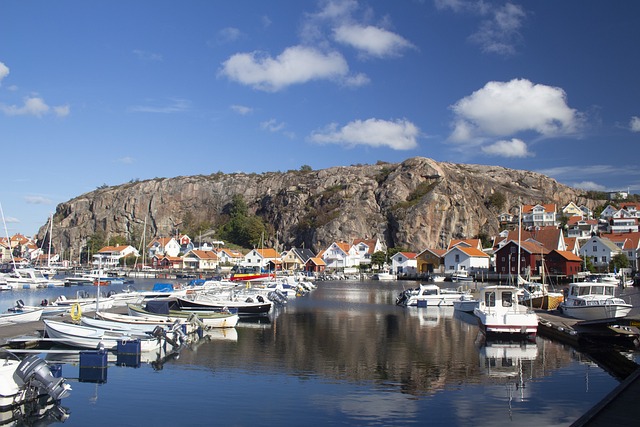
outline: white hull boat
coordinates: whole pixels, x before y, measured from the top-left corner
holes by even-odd
[[[120,331],[110,331],[98,328],[77,325],[45,319],[45,330],[48,337],[54,339],[58,342],[70,346],[91,349],[96,349],[103,346],[107,350],[116,350],[118,345],[118,341],[130,341],[136,339],[140,339],[140,351],[151,351],[161,347],[161,340],[155,338],[151,338],[139,333],[127,333]]]
[[[633,307],[632,305],[627,303],[621,298],[615,296],[615,291],[619,285],[601,282],[575,282],[570,285],[568,294],[566,299],[560,306],[561,311],[568,316],[583,320],[595,320],[619,318],[627,316]]]
[[[503,337],[516,336],[520,338],[534,339],[537,333],[538,322],[538,318],[537,314],[525,306],[518,304],[517,299],[518,288],[512,286],[500,285],[488,286],[481,290],[478,307],[474,308],[474,313],[478,319],[479,325],[483,333],[488,336]]]
[[[220,328],[235,327],[239,320],[238,314],[218,312],[198,312],[179,310],[162,309],[157,312],[149,311],[150,303],[160,302],[158,301],[149,301],[146,308],[135,304],[129,304],[128,307],[129,314],[133,316],[142,316],[148,318],[157,318],[172,322],[179,319],[196,322],[201,322],[205,327]]]
[[[421,284],[418,288],[405,290],[399,294],[396,300],[396,304],[409,307],[414,306],[418,307],[439,306],[453,306],[454,301],[460,300],[469,293],[460,290],[446,289],[442,289],[438,286],[434,284]]]
[[[18,311],[9,312],[0,314],[0,325],[5,324],[12,324],[19,323],[34,322],[40,320],[43,312],[43,308],[35,308],[33,309],[25,309]]]
[[[36,355],[30,355],[21,360],[10,352],[3,350],[0,354],[0,411],[8,410],[37,399],[42,396],[48,395],[52,400],[58,400],[66,397],[70,394],[71,388],[64,378],[55,378],[45,361]]]
[[[468,313],[473,313],[475,308],[479,307],[479,300],[474,298],[469,294],[462,296],[461,299],[453,301],[453,306],[455,311],[460,311]]]

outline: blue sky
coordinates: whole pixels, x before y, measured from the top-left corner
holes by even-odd
[[[640,84],[639,80],[640,2],[572,0],[502,1],[434,0],[369,1],[341,0],[327,1],[154,1],[5,0],[0,7],[0,132],[4,170],[0,198],[8,233],[35,234],[58,204],[102,186],[154,178],[217,173],[287,171],[310,165],[313,169],[404,160],[417,155],[450,162],[495,165],[542,172],[563,183],[584,189],[640,191]]]

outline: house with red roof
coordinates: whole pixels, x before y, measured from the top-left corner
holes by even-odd
[[[417,273],[417,260],[416,258],[417,254],[413,252],[398,252],[391,257],[391,272],[394,274],[402,274],[413,275]]]
[[[187,269],[206,270],[213,270],[217,269],[219,265],[217,253],[213,251],[203,250],[191,250],[183,256],[183,268]]]
[[[267,269],[269,265],[277,266],[281,265],[281,256],[275,249],[271,248],[262,248],[260,249],[254,249],[249,252],[245,254],[244,259],[241,265],[245,267],[255,267],[261,270],[263,269]]]
[[[568,251],[551,250],[544,258],[544,265],[546,273],[544,273],[559,276],[564,276],[576,278],[579,272],[581,272],[583,268],[583,261],[579,256],[572,252]]]
[[[155,237],[147,246],[147,248],[149,259],[153,258],[156,255],[165,255],[174,257],[178,256],[181,251],[181,246],[179,242],[173,237]]]
[[[325,263],[327,268],[332,269],[338,269],[357,266],[356,259],[350,256],[351,244],[341,241],[339,242],[334,242],[326,249],[319,254]]]
[[[575,238],[579,240],[587,240],[598,232],[598,221],[594,219],[586,219],[581,216],[571,216],[567,221],[567,237]]]
[[[353,260],[353,266],[364,265],[370,265],[373,253],[381,251],[386,253],[386,246],[378,239],[355,239],[349,249],[349,255]]]
[[[522,226],[526,228],[531,228],[549,226],[557,227],[558,223],[556,217],[556,204],[539,204],[535,205],[522,205]]]
[[[617,247],[619,247],[629,260],[632,268],[636,271],[640,271],[640,232],[633,232],[629,233],[618,233],[602,235],[612,241]]]
[[[462,244],[458,244],[446,251],[443,257],[446,273],[461,271],[466,271],[489,270],[490,256],[477,248],[478,247],[472,247]]]
[[[130,256],[139,257],[140,255],[137,249],[130,245],[119,245],[117,246],[106,246],[100,249],[97,253],[93,255],[93,259],[92,264],[97,268],[106,268],[117,267],[120,263],[120,259]]]
[[[425,275],[436,272],[444,273],[444,261],[443,257],[447,250],[443,249],[434,249],[428,248],[417,254],[416,258],[417,268],[417,273],[421,275]]]
[[[544,245],[532,239],[521,241],[519,245],[518,240],[510,240],[499,248],[494,254],[495,260],[495,269],[497,273],[512,276],[520,275],[521,277],[538,276],[541,272],[541,266],[544,258],[550,251]],[[520,266],[518,269],[518,262],[520,262]]]

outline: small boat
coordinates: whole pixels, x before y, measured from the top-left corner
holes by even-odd
[[[47,362],[34,354],[28,356],[21,360],[18,356],[4,349],[0,349],[0,411],[9,410],[23,404],[35,401],[42,397],[47,396],[55,401],[65,398],[70,394],[71,388],[64,378],[55,378]]]
[[[620,318],[627,316],[633,307],[623,299],[615,296],[615,292],[618,285],[610,283],[600,282],[576,282],[570,284],[568,294],[566,300],[558,306],[562,312],[568,316],[583,320],[594,320]]]
[[[395,274],[388,272],[381,272],[374,274],[372,277],[373,280],[388,281],[392,281],[397,280],[397,276]]]
[[[465,270],[460,270],[451,274],[451,281],[454,282],[471,282],[474,280],[473,276],[469,275],[467,271]]]
[[[479,306],[479,300],[475,298],[469,294],[465,294],[461,299],[453,301],[453,306],[455,311],[457,311],[469,313],[473,313],[474,309]]]
[[[561,292],[554,292],[549,290],[547,283],[542,283],[527,281],[523,279],[523,283],[519,283],[520,287],[522,287],[522,292],[518,294],[518,302],[521,304],[534,309],[553,310],[557,309],[560,304],[564,301],[564,294]]]
[[[41,271],[31,268],[17,268],[9,275],[5,277],[6,282],[14,289],[31,289],[64,286],[64,282],[56,279],[49,279],[44,276]]]
[[[487,286],[480,291],[479,305],[473,310],[478,320],[481,331],[487,336],[498,337],[514,337],[528,339],[534,339],[537,333],[538,321],[538,315],[527,307],[517,303],[517,298],[518,288],[510,285],[496,285],[492,286]]]
[[[137,304],[127,304],[129,315],[135,316],[154,317],[174,321],[177,319],[187,319],[201,322],[205,327],[235,327],[239,321],[239,317],[237,313],[232,313],[228,311],[202,311],[198,312],[181,310],[171,310],[169,307],[169,301],[165,300],[161,301],[148,301],[144,307]]]
[[[396,299],[396,305],[424,307],[431,306],[453,306],[454,301],[462,299],[468,292],[450,289],[441,289],[438,285],[432,284],[421,284],[418,288],[405,290],[400,293]]]
[[[258,295],[254,298],[248,296],[245,300],[224,299],[220,296],[204,294],[188,294],[183,297],[178,296],[175,298],[176,304],[181,310],[185,310],[197,312],[202,310],[207,311],[219,311],[225,309],[236,310],[238,315],[243,316],[248,316],[267,315],[272,308],[273,304],[270,300]]]
[[[14,311],[10,311],[6,313],[0,313],[0,325],[7,324],[23,323],[30,322],[34,322],[40,320],[43,312],[43,308],[35,308],[31,309],[23,309]]]
[[[125,325],[135,325],[144,328],[150,328],[153,330],[156,326],[160,326],[166,329],[174,328],[177,324],[184,328],[186,333],[196,332],[198,328],[197,322],[189,322],[188,319],[178,318],[170,320],[157,317],[134,316],[126,314],[122,314],[109,312],[97,312],[95,317],[114,323],[120,323]]]
[[[70,307],[65,306],[49,305],[48,301],[45,299],[41,301],[41,305],[37,306],[31,305],[26,305],[22,299],[16,301],[14,306],[8,309],[9,312],[19,312],[33,310],[42,309],[42,317],[52,316],[57,315],[62,315],[66,313],[70,312]]]
[[[162,342],[161,337],[150,337],[146,334],[142,333],[115,331],[111,331],[103,329],[44,319],[46,336],[58,342],[72,347],[76,347],[94,349],[104,346],[105,350],[116,350],[118,345],[118,341],[130,341],[136,339],[140,339],[140,351],[151,351],[157,349],[161,346]]]

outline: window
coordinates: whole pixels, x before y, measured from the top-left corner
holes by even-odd
[[[512,293],[510,292],[502,292],[502,306],[505,307],[511,307],[512,305]]]
[[[457,254],[455,256],[455,262],[459,262],[460,260],[460,256],[461,255]]]
[[[489,292],[485,294],[485,303],[487,307],[494,307],[495,305],[495,292]]]
[[[597,252],[597,246],[594,245],[593,248],[593,252]]]

